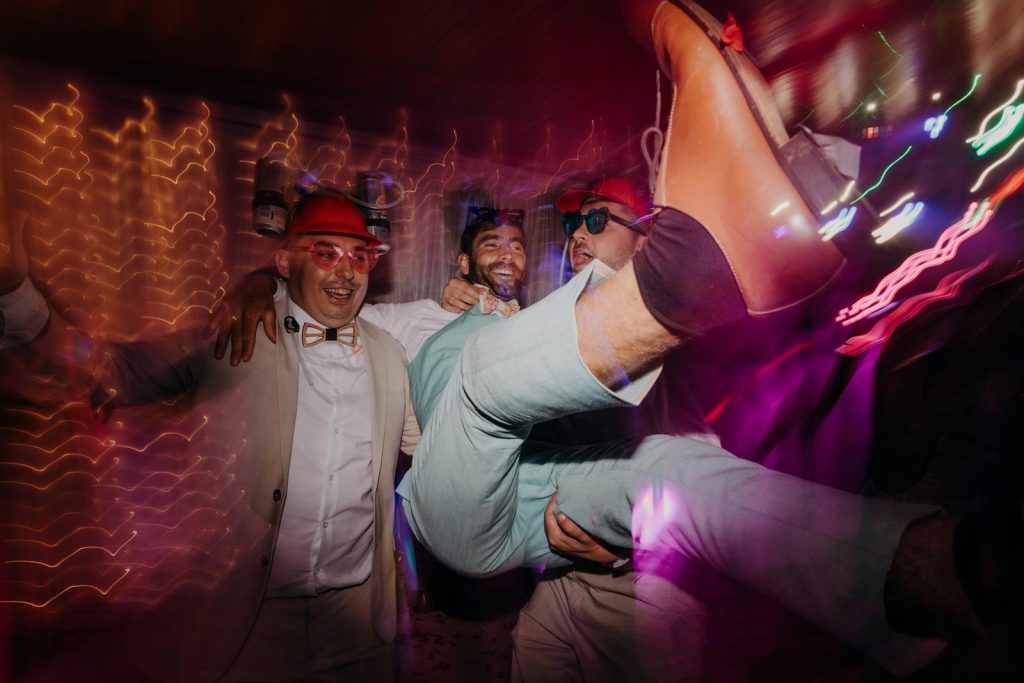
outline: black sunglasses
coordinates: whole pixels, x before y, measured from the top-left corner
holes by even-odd
[[[465,229],[475,228],[485,222],[490,223],[497,227],[507,224],[516,227],[522,228],[525,211],[520,209],[497,209],[489,207],[470,206],[468,209],[467,219]]]
[[[585,222],[588,233],[596,235],[602,232],[606,227],[609,220],[616,222],[642,235],[646,235],[646,231],[640,226],[648,217],[643,217],[635,221],[628,221],[611,213],[607,207],[601,207],[590,210],[585,216],[581,211],[567,212],[563,214],[562,220],[567,239],[571,239],[574,232]]]

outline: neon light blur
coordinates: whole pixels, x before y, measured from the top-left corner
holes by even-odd
[[[940,281],[935,290],[917,295],[906,300],[893,311],[876,322],[869,332],[849,339],[836,350],[845,355],[853,357],[860,355],[872,348],[887,341],[899,326],[918,315],[925,309],[939,302],[956,298],[965,282],[991,264],[994,258],[990,255],[986,260],[972,268],[959,270],[949,274]]]
[[[976,181],[969,190],[974,193],[981,187],[989,173],[1014,155],[1024,142],[1024,137],[1016,143],[1011,148],[1004,156],[998,159],[990,165],[981,173]]]
[[[976,138],[971,144],[975,148],[977,156],[983,156],[996,146],[1010,137],[1024,118],[1024,105],[1010,105],[1002,111],[1000,120],[994,127]]]
[[[857,301],[852,306],[842,309],[835,319],[845,325],[850,325],[879,311],[891,304],[898,292],[917,278],[923,271],[951,260],[956,254],[960,244],[983,229],[988,223],[993,213],[989,207],[989,203],[987,199],[980,204],[972,203],[962,219],[949,227],[942,233],[934,246],[928,249],[917,252],[906,259],[899,268],[881,280],[873,292]]]
[[[894,204],[885,210],[879,213],[879,217],[885,217],[900,207],[907,201],[911,199],[915,196],[915,192],[908,192],[897,200]]]
[[[950,111],[967,99],[974,93],[981,78],[982,74],[979,73],[974,76],[972,83],[967,93],[950,105],[943,113],[944,115],[948,115]]]
[[[837,217],[827,222],[819,231],[822,236],[822,241],[831,241],[834,237],[848,228],[856,215],[857,211],[857,207],[844,207]]]
[[[632,533],[635,543],[641,547],[650,547],[656,545],[677,515],[679,506],[673,494],[669,491],[661,491],[658,496],[653,489],[648,486],[641,495],[632,512]]]
[[[906,203],[900,213],[886,221],[883,225],[872,232],[872,236],[876,238],[875,240],[876,244],[881,244],[886,242],[901,232],[915,222],[922,212],[924,207],[923,202]]]
[[[1013,94],[1004,102],[991,111],[983,120],[979,127],[978,132],[973,136],[965,141],[969,143],[973,142],[983,134],[989,121],[997,114],[1001,111],[1013,104],[1024,89],[1024,79],[1020,79],[1017,83]]]
[[[943,114],[936,117],[931,117],[927,119],[924,125],[924,130],[929,133],[929,136],[932,140],[938,138],[942,131],[948,119],[947,115]]]
[[[911,145],[906,148],[907,149],[884,169],[879,178],[874,185],[871,186],[855,199],[850,204],[855,204],[861,200],[881,185],[889,171],[909,154],[914,147]]]

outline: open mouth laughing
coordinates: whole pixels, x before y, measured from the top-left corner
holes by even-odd
[[[331,303],[337,305],[344,305],[351,301],[356,291],[356,288],[348,285],[340,285],[332,287],[323,287],[323,291]]]
[[[496,277],[506,279],[517,279],[519,276],[519,270],[513,267],[503,266],[499,267],[495,267],[490,269],[491,274]]]

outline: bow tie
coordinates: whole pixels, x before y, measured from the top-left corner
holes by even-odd
[[[301,334],[301,343],[304,348],[313,347],[324,341],[334,341],[353,348],[360,345],[358,328],[355,322],[336,328],[324,328],[312,323],[305,322],[302,327]]]
[[[488,291],[481,293],[480,298],[481,312],[486,315],[492,313],[496,313],[503,318],[507,318],[521,310],[519,304],[516,300],[506,301],[500,299],[492,293]]]

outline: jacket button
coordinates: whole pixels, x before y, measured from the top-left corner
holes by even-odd
[[[269,565],[270,561],[269,557],[266,555],[261,555],[260,560],[261,565],[265,568]]]
[[[278,502],[280,501],[282,497],[282,493],[280,489],[275,489],[273,492],[273,500],[274,502]]]

